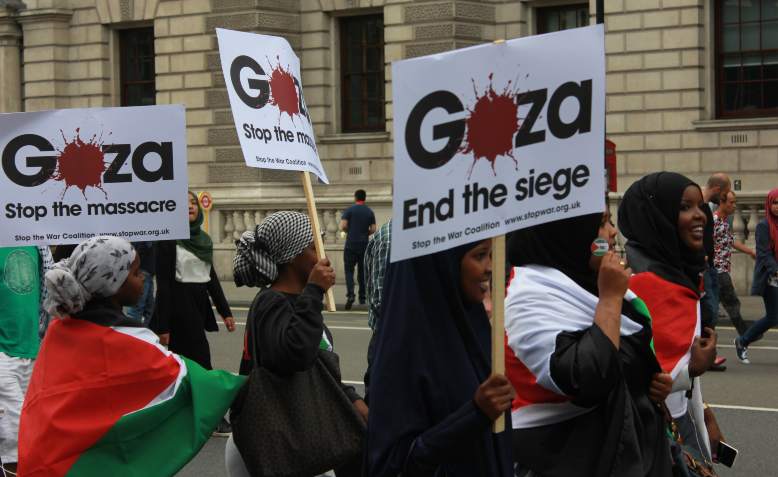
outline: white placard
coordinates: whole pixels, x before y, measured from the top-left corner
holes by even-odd
[[[599,25],[485,45],[392,63],[395,165],[391,262],[436,252],[541,223],[605,210],[604,156],[605,66],[603,27]]]
[[[32,244],[66,244],[79,243],[94,235],[114,235],[133,241],[151,241],[189,238],[185,117],[184,107],[180,105],[139,107],[76,109],[23,113],[0,114],[0,207],[0,246],[16,246]]]
[[[327,184],[328,179],[319,159],[314,132],[303,94],[300,70],[300,61],[285,38],[242,32],[216,28],[222,67],[234,120],[246,164],[251,167],[312,172]]]

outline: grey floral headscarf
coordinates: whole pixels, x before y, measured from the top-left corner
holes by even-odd
[[[130,243],[123,239],[109,236],[97,236],[89,239],[79,245],[72,253],[70,257],[57,263],[44,277],[48,294],[44,306],[52,315],[70,315],[80,312],[93,297],[110,297],[116,294],[127,278],[136,253]]]
[[[273,283],[278,278],[278,265],[289,263],[312,243],[313,237],[311,222],[307,215],[298,212],[288,211],[281,211],[269,215],[252,231],[244,232],[240,240],[236,241],[237,253],[233,263],[234,280],[237,286],[264,287]]]

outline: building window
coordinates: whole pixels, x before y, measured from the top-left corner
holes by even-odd
[[[715,12],[716,40],[717,116],[721,118],[738,117],[778,116],[778,2],[774,0],[717,0]]]
[[[586,26],[590,25],[589,16],[589,8],[588,4],[576,4],[574,5],[569,5],[540,8],[536,9],[537,17],[537,21],[536,30],[538,34],[554,32],[574,28]]]
[[[382,15],[367,15],[365,16],[345,17],[340,20],[340,45],[342,128],[343,132],[385,131],[385,114],[384,49],[383,20]]]
[[[154,32],[153,27],[119,30],[120,72],[121,106],[139,106],[154,105],[156,100],[155,75],[154,40]]]

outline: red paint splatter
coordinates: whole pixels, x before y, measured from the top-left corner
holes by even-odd
[[[514,136],[519,129],[518,104],[515,91],[511,90],[512,81],[508,81],[507,85],[501,93],[496,93],[492,86],[493,72],[489,77],[490,83],[483,95],[479,96],[473,79],[473,87],[477,102],[472,109],[468,109],[469,114],[466,120],[466,133],[465,142],[458,152],[467,154],[472,152],[474,159],[468,173],[469,178],[477,161],[482,158],[489,161],[495,174],[495,162],[498,156],[506,156],[510,157],[518,169],[518,164],[513,154],[514,142]]]
[[[84,142],[79,136],[80,128],[76,128],[76,137],[69,142],[61,130],[65,146],[57,158],[57,168],[53,176],[53,180],[63,181],[66,187],[64,193],[72,186],[77,187],[82,193],[86,198],[85,192],[87,187],[94,187],[102,190],[107,198],[107,193],[102,188],[102,176],[107,167],[101,147],[101,141],[94,135],[88,142]]]
[[[284,113],[288,114],[291,119],[294,120],[294,115],[300,115],[299,102],[295,80],[288,66],[286,70],[280,65],[280,59],[276,57],[279,62],[277,66],[272,68],[269,82],[271,93],[271,104],[278,107],[281,115]]]

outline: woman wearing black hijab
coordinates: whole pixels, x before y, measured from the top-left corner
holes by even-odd
[[[701,330],[700,306],[702,273],[705,269],[704,231],[707,222],[706,207],[700,187],[685,176],[670,172],[660,172],[647,175],[636,182],[625,192],[619,211],[619,228],[627,240],[627,256],[635,274],[630,280],[630,286],[647,304],[653,320],[656,353],[660,364],[673,378],[673,391],[666,401],[669,412],[676,421],[685,443],[696,459],[709,462],[714,458],[721,435],[711,410],[703,410],[701,390],[698,377],[712,365],[716,354],[716,335],[712,329]],[[686,397],[691,390],[691,398]]]
[[[213,244],[209,235],[200,228],[205,218],[197,197],[193,192],[189,192],[189,209],[190,239],[158,242],[156,251],[157,293],[155,300],[155,308],[149,327],[159,335],[161,343],[169,346],[170,350],[195,361],[206,369],[212,369],[210,350],[205,331],[216,332],[218,328],[211,304],[211,299],[229,332],[235,331],[235,322],[217,275],[212,265],[213,257]]]
[[[663,401],[670,389],[670,377],[662,374],[651,347],[651,320],[640,299],[627,289],[630,271],[612,250],[615,240],[616,230],[607,211],[544,224],[516,232],[510,240],[508,254],[514,269],[506,300],[506,371],[518,394],[512,405],[514,452],[519,468],[539,477],[600,476],[638,477],[661,477],[673,475],[663,416],[656,403]]]
[[[373,477],[399,476],[408,477],[420,476],[505,477],[512,475],[510,432],[492,434],[491,423],[508,409],[515,392],[503,375],[490,375],[491,328],[481,301],[491,274],[490,239],[435,254],[391,264],[387,270],[382,315],[377,332],[376,354],[371,369],[371,386],[366,475]]]

